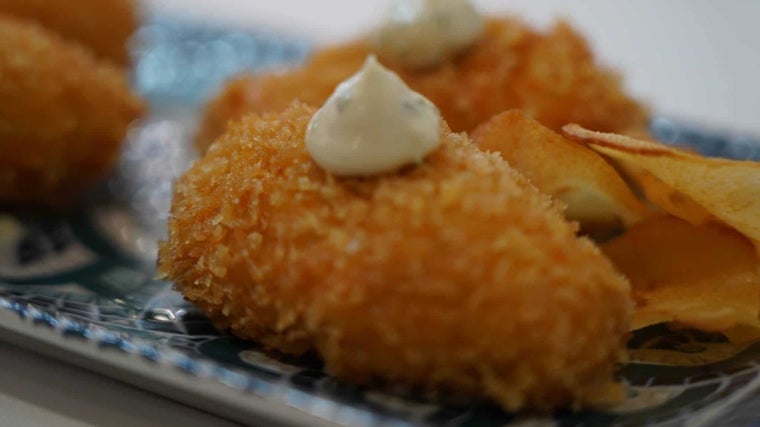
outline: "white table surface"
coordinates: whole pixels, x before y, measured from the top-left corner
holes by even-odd
[[[760,0],[736,0],[721,2],[710,0],[639,0],[635,2],[544,0],[476,1],[484,9],[494,11],[515,11],[545,28],[556,16],[565,16],[577,24],[592,40],[593,45],[604,61],[624,71],[631,90],[660,111],[714,126],[760,135],[760,25]],[[174,402],[5,343],[0,342],[0,426],[87,427],[91,426],[138,427],[150,426],[227,427],[232,423]],[[215,20],[234,27],[269,26],[277,30],[299,33],[324,43],[331,43],[359,33],[376,19],[382,0],[281,0],[266,2],[259,0],[152,0],[147,6],[158,10],[185,13],[200,19]]]

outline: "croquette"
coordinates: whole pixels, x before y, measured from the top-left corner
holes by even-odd
[[[419,165],[372,178],[337,178],[315,165],[305,149],[304,134],[315,109],[297,102],[280,113],[251,114],[234,123],[200,160],[176,182],[171,210],[168,239],[159,245],[159,273],[208,315],[217,326],[285,353],[318,352],[329,373],[358,384],[400,384],[427,390],[489,398],[508,410],[597,406],[621,399],[623,388],[612,379],[616,364],[625,358],[624,341],[632,309],[629,286],[589,239],[575,237],[576,226],[563,220],[561,210],[497,155],[480,151],[464,134],[454,134],[442,123],[442,144]]]
[[[129,0],[0,0],[0,13],[37,23],[58,34],[69,41],[78,43],[91,50],[98,57],[109,61],[120,66],[127,66],[130,62],[127,43],[130,36],[138,27],[138,13],[135,1]]]
[[[414,90],[424,95],[440,108],[443,116],[455,132],[469,131],[494,115],[510,109],[521,109],[529,116],[556,131],[568,123],[579,123],[590,129],[621,132],[646,129],[647,110],[623,92],[620,76],[598,65],[585,40],[565,22],[559,22],[547,33],[539,33],[516,18],[489,19],[481,40],[462,55],[426,70],[408,70],[390,58],[380,57],[381,62],[398,74]],[[228,122],[248,112],[280,111],[296,99],[311,105],[322,105],[338,84],[354,73],[372,50],[371,44],[367,39],[318,51],[303,66],[287,72],[240,76],[231,80],[207,106],[196,144],[202,152],[223,132]]]
[[[0,15],[0,126],[0,201],[36,203],[59,206],[67,204],[111,169],[130,123],[140,115],[144,107],[140,99],[131,92],[124,72],[109,64],[99,61],[88,51],[35,24]]]

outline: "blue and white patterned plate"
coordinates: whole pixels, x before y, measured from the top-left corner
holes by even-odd
[[[218,31],[188,24],[155,20],[143,27],[135,38],[136,67],[133,81],[154,107],[152,115],[132,129],[118,169],[83,208],[63,216],[47,212],[0,207],[0,337],[33,348],[240,422],[270,425],[344,425],[399,426],[428,425],[496,427],[500,426],[665,425],[745,425],[760,416],[760,343],[734,347],[721,336],[685,331],[675,332],[656,326],[637,332],[631,342],[633,361],[619,373],[629,390],[627,401],[608,412],[558,413],[549,418],[509,414],[483,402],[442,403],[407,392],[353,387],[327,375],[318,360],[300,359],[265,352],[255,345],[216,331],[204,316],[165,283],[155,280],[156,241],[163,236],[172,182],[194,159],[190,142],[198,102],[227,76],[242,68],[257,69],[302,59],[309,45],[299,40],[265,34]],[[654,119],[651,130],[663,141],[692,147],[714,156],[760,159],[760,141],[706,132],[662,118]]]

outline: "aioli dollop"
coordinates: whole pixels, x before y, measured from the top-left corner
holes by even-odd
[[[480,37],[484,29],[484,18],[469,0],[395,0],[390,7],[386,22],[376,33],[373,38],[375,50],[381,55],[390,57],[409,68],[419,68],[433,66],[466,49]]]
[[[307,128],[305,140],[307,150],[318,165],[332,174],[344,176],[364,176],[391,172],[409,164],[420,162],[440,144],[440,112],[428,99],[413,91],[394,73],[383,67],[374,56],[370,56],[359,72],[339,85],[323,107],[315,113]]]

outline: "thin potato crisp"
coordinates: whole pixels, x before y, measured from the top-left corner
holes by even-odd
[[[753,246],[749,240],[730,228],[718,225],[706,226],[695,226],[673,216],[655,216],[635,225],[623,236],[602,246],[603,251],[631,282],[636,308],[631,326],[632,330],[659,323],[674,323],[706,331],[723,332],[742,326],[760,327],[758,312],[760,305],[760,276]]]
[[[473,131],[473,140],[481,149],[498,152],[513,167],[528,177],[539,189],[564,203],[567,207],[565,213],[567,218],[579,222],[583,231],[593,235],[604,235],[635,224],[649,213],[647,207],[634,195],[621,177],[600,155],[585,147],[568,140],[517,110],[511,110],[496,116]]]
[[[590,131],[574,124],[563,127],[564,134],[574,140],[588,144],[594,150],[624,164],[628,164],[645,170],[662,182],[695,202],[720,221],[734,228],[755,242],[760,241],[760,163],[756,162],[708,158],[679,150],[654,142],[636,139],[620,135]],[[689,216],[681,214],[677,208],[670,213],[688,220]]]

